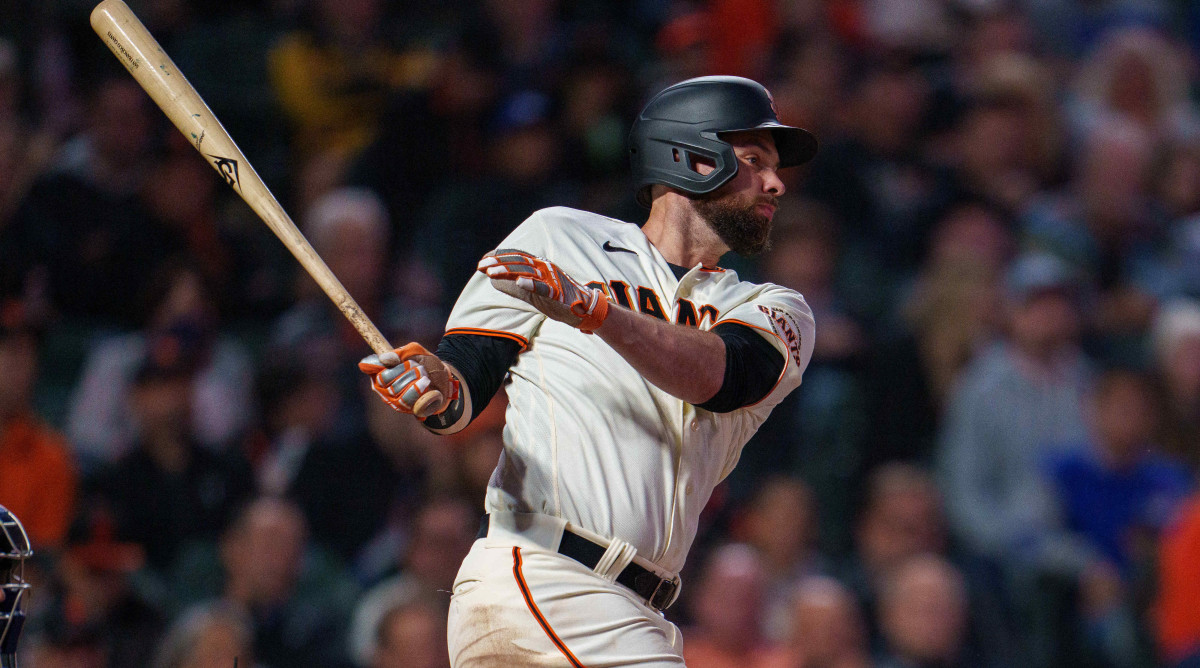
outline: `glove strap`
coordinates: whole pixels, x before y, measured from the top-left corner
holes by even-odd
[[[597,295],[597,302],[588,315],[584,316],[578,326],[580,330],[587,334],[593,334],[595,329],[599,328],[608,315],[609,307],[609,301],[606,294],[602,290],[594,289],[594,294]]]

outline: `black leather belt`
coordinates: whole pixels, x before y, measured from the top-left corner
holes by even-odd
[[[667,609],[674,601],[676,592],[680,585],[680,581],[663,579],[656,574],[631,561],[616,578],[616,581],[632,590],[644,599],[650,607],[660,611]],[[558,548],[558,553],[576,560],[590,569],[594,569],[606,552],[606,548],[565,529]],[[487,537],[490,524],[490,515],[483,515],[477,538]]]

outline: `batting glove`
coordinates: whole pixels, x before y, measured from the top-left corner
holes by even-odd
[[[529,303],[549,317],[577,328],[589,334],[599,327],[607,316],[609,304],[607,296],[601,289],[588,287],[580,284],[552,263],[519,250],[500,249],[485,256],[476,267],[491,279],[494,286],[505,293]]]
[[[443,398],[441,405],[428,414],[416,416],[423,421],[426,417],[442,413],[459,397],[460,383],[450,373],[443,362],[418,343],[411,343],[388,353],[371,355],[358,362],[359,370],[372,377],[372,389],[390,406],[401,413],[414,414],[414,408],[422,397],[434,390],[441,391]]]

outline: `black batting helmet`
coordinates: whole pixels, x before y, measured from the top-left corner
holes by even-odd
[[[704,194],[714,191],[732,178],[737,172],[738,164],[731,145],[720,137],[725,133],[761,129],[771,130],[779,155],[781,168],[803,164],[813,157],[817,148],[816,138],[806,130],[781,124],[771,95],[765,87],[750,79],[731,76],[709,76],[689,79],[666,88],[651,99],[634,121],[629,138],[629,150],[638,203],[650,207],[650,185],[663,184],[690,194]],[[692,168],[696,155],[713,162],[716,168],[709,175],[701,175]]]

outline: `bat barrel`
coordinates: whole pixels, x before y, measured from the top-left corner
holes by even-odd
[[[103,0],[91,11],[90,24],[112,52],[171,121],[222,177],[251,207],[285,245],[377,354],[392,351],[391,346],[312,247],[269,190],[208,106],[133,12],[122,0]]]

